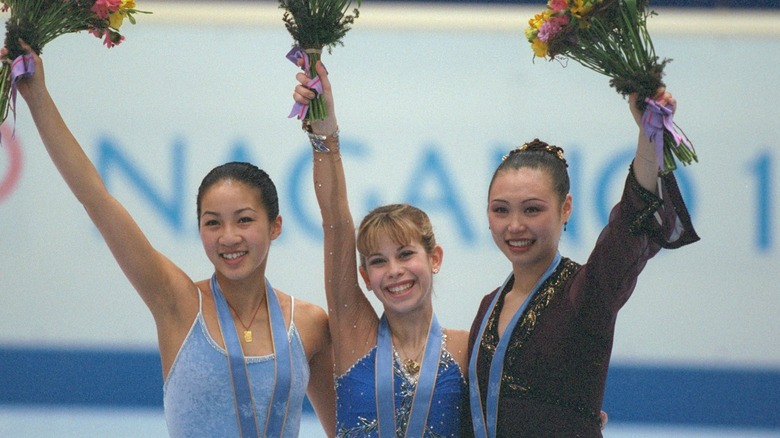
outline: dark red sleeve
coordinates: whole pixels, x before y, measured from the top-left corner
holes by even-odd
[[[670,173],[661,177],[660,197],[640,186],[630,169],[620,202],[612,209],[607,226],[603,229],[589,258],[577,280],[572,297],[577,308],[586,303],[608,309],[615,312],[627,301],[634,289],[639,275],[648,261],[663,248],[673,249],[698,241],[699,237],[693,227],[674,175]]]

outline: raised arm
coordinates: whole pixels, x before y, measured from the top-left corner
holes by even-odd
[[[638,183],[647,190],[655,194],[658,194],[658,175],[659,169],[657,152],[653,143],[649,140],[648,136],[643,130],[641,121],[642,113],[637,107],[637,96],[634,94],[629,97],[629,106],[632,114],[639,128],[638,144],[636,153],[633,162],[633,167],[635,176]],[[676,106],[676,101],[672,96],[665,88],[661,88],[654,99],[662,106],[669,105],[674,109]]]
[[[35,74],[18,82],[18,90],[26,102],[47,152],[70,189],[82,205],[101,234],[124,273],[153,313],[159,325],[160,317],[174,311],[174,294],[190,287],[194,289],[193,282],[171,262],[154,249],[126,210],[107,190],[98,172],[64,122],[46,86],[42,60],[35,55]],[[25,49],[34,55],[30,47],[24,44]],[[182,290],[176,291],[175,284]]]
[[[331,86],[327,73],[322,64],[318,63],[317,68],[323,87],[323,93],[329,115],[325,120],[311,122],[310,128],[313,134],[326,136],[324,142],[330,152],[313,151],[313,170],[314,188],[321,213],[324,236],[324,264],[325,286],[329,315],[329,322],[334,351],[337,374],[341,375],[376,344],[378,318],[373,308],[361,289],[358,280],[356,252],[356,227],[349,208],[345,175],[340,154],[338,137],[334,135],[338,129]],[[305,74],[299,73],[297,78],[301,84],[296,87],[294,97],[298,103],[307,103],[314,98],[314,92],[304,85],[308,80]]]

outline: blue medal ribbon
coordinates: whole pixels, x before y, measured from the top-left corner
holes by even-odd
[[[435,315],[432,315],[420,370],[406,430],[404,436],[415,437],[423,437],[426,426],[437,378],[442,345],[442,331]],[[375,383],[378,429],[379,437],[395,437],[396,433],[395,412],[395,403],[392,338],[386,316],[383,313],[378,330],[377,347],[375,367]]]
[[[244,437],[254,436],[259,437],[281,436],[287,416],[291,383],[292,361],[286,327],[279,301],[269,281],[266,278],[266,300],[270,321],[274,352],[274,366],[275,374],[274,391],[268,408],[266,424],[262,435],[257,423],[256,408],[252,395],[248,372],[243,352],[231,313],[214,274],[211,279],[211,288],[217,311],[220,329],[226,349],[233,388],[240,435]]]
[[[515,327],[542,283],[547,280],[557,267],[561,259],[560,253],[556,253],[555,257],[544,273],[537,281],[530,293],[513,316],[500,339],[490,365],[486,402],[487,404],[486,415],[483,415],[483,408],[480,393],[479,383],[477,379],[477,357],[480,349],[480,345],[489,319],[493,312],[497,303],[513,274],[510,274],[496,294],[482,320],[477,338],[472,349],[469,367],[469,395],[474,433],[476,438],[495,438],[497,430],[498,401],[500,395],[501,381],[503,373],[504,358],[507,351],[510,339]]]

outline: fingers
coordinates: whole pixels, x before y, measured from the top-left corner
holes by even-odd
[[[673,111],[676,110],[677,101],[669,91],[664,87],[660,87],[658,90],[654,99],[659,105],[667,107],[671,107]]]
[[[293,96],[296,102],[304,104],[308,104],[312,100],[317,97],[317,93],[307,86],[310,80],[309,76],[303,72],[296,73],[296,78],[299,83],[295,88]],[[316,65],[317,73],[320,78],[324,90],[330,90],[331,85],[327,76],[327,71],[322,63],[319,60]]]
[[[653,99],[656,102],[661,106],[669,106],[676,109],[677,102],[671,93],[664,87],[660,87],[657,91]],[[632,108],[635,107],[638,99],[637,93],[633,93],[628,96],[628,101]]]
[[[638,99],[638,94],[636,93],[630,93],[628,97],[629,104],[630,104],[632,108],[635,107]]]
[[[317,73],[320,77],[323,85],[323,88],[328,89],[330,88],[330,84],[327,70],[324,65],[321,61],[318,61],[316,65],[315,66]]]
[[[19,45],[24,49],[25,53],[33,56],[33,58],[37,60],[38,56],[32,47],[21,38],[19,38],[18,41]],[[9,51],[7,47],[3,47],[0,51],[0,57],[3,61],[9,63],[14,62],[8,58]]]
[[[316,97],[316,93],[310,89],[303,85],[297,85],[294,90],[293,97],[296,102],[302,104],[308,104]]]
[[[676,100],[672,95],[672,94],[668,92],[664,92],[664,94],[659,97],[656,98],[656,100],[660,105],[672,107],[674,110],[676,107],[677,102]]]
[[[19,38],[18,43],[19,41],[20,46],[28,53],[34,53],[34,51],[30,45],[26,43],[23,39]]]
[[[638,93],[633,93],[628,96],[629,106],[630,112],[638,125],[642,116],[637,103],[638,101]]]

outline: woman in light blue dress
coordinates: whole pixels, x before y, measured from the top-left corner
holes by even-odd
[[[308,395],[326,431],[332,436],[335,426],[334,390],[331,384],[332,354],[326,313],[320,308],[275,290],[266,277],[266,266],[272,242],[281,234],[282,224],[275,187],[266,173],[249,163],[229,163],[215,168],[204,179],[198,194],[198,220],[200,236],[207,256],[214,266],[212,278],[195,282],[170,260],[155,249],[125,208],[107,190],[98,172],[67,127],[45,85],[43,63],[30,47],[23,44],[28,53],[13,62],[18,69],[17,90],[26,101],[48,154],[71,190],[90,216],[122,270],[152,313],[156,324],[165,387],[164,406],[170,435],[174,437],[298,436],[304,394]],[[87,261],[90,254],[80,254]]]

